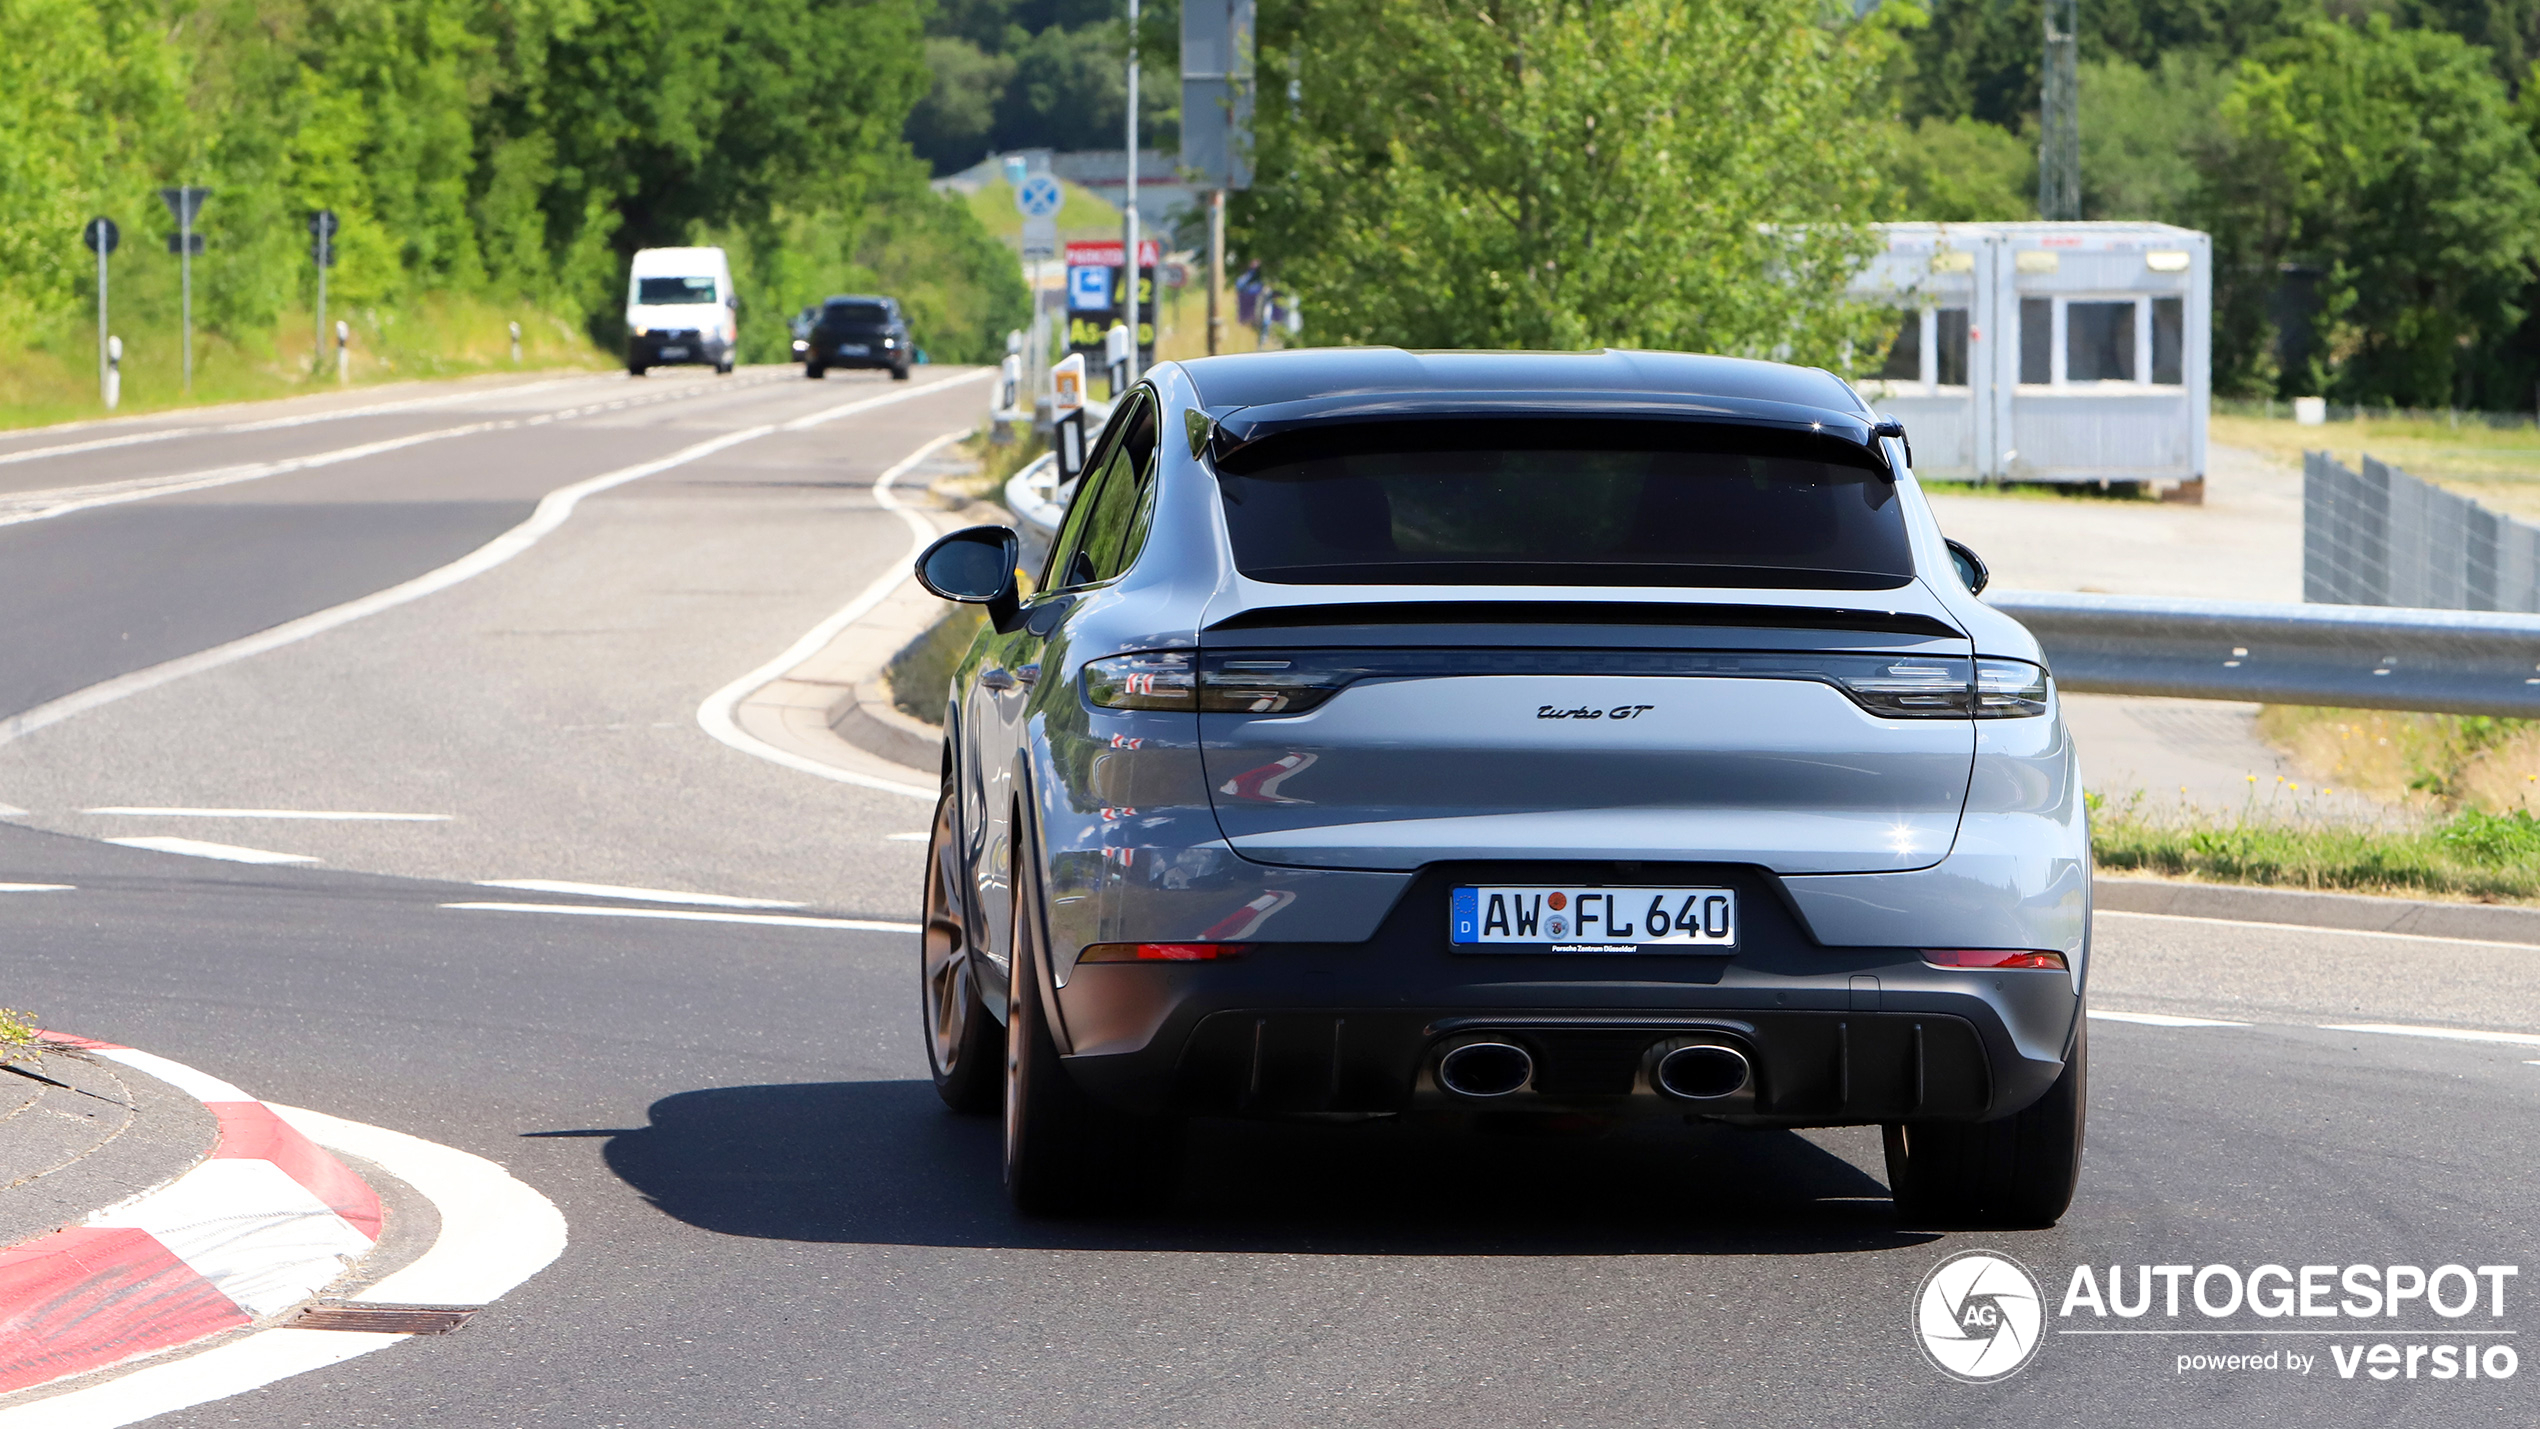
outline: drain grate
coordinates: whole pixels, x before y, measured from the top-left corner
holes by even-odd
[[[356,1331],[380,1333],[439,1334],[458,1329],[483,1307],[475,1306],[435,1306],[345,1302],[314,1304],[284,1324],[286,1328],[317,1330]]]

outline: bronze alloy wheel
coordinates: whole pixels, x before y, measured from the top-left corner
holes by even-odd
[[[921,936],[922,1006],[934,1083],[945,1102],[957,1111],[979,1114],[995,1111],[1002,1096],[1004,1075],[997,1026],[979,1000],[977,950],[971,935],[953,788],[948,780],[931,825],[925,876]]]

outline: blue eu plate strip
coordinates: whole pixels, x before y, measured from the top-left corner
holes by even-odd
[[[1473,943],[1479,941],[1478,889],[1468,887],[1453,890],[1451,897],[1451,941],[1457,943]]]

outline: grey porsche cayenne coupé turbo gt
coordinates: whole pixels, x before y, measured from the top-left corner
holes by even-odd
[[[1007,1185],[1025,1210],[1082,1208],[1158,1173],[1184,1118],[1524,1114],[1880,1127],[1900,1215],[1963,1225],[2052,1223],[2072,1196],[2083,1137],[2090,853],[2075,756],[2035,639],[1976,598],[1983,566],[1944,539],[1911,473],[1904,434],[1831,373],[1757,361],[1654,353],[1522,354],[1326,349],[1163,363],[1115,406],[1046,562],[1020,583],[1015,533],[987,526],[945,536],[919,562],[936,595],[985,605],[989,620],[944,694],[945,755],[924,893],[923,1010],[938,1091],[957,1110],[1005,1114]]]

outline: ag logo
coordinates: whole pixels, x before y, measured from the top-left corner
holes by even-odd
[[[1943,1373],[1967,1383],[1989,1383],[2007,1378],[2026,1366],[2042,1343],[2043,1297],[2038,1281],[2016,1260],[1989,1251],[1966,1251],[1945,1260],[1926,1276],[1916,1296],[1913,1328],[1925,1354]]]

